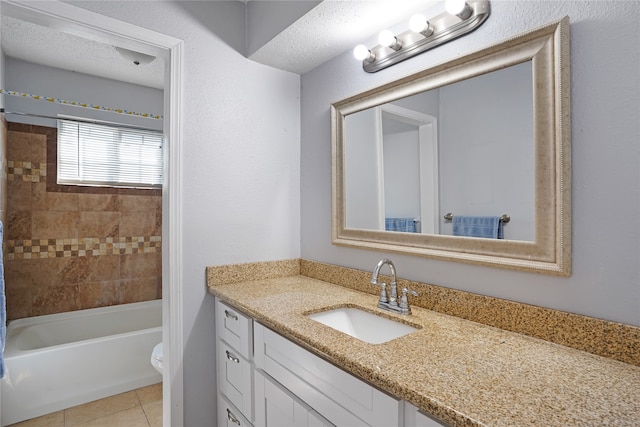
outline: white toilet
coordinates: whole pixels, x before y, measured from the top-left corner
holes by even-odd
[[[162,342],[158,343],[153,349],[151,357],[151,364],[161,375],[163,371],[163,349]]]

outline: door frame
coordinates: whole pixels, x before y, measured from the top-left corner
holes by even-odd
[[[183,267],[182,254],[182,137],[183,55],[184,49],[182,40],[93,12],[56,0],[37,2],[25,0],[2,0],[0,14],[53,28],[104,43],[113,44],[166,59],[164,97],[164,180],[162,194],[162,264],[163,380],[163,426],[183,426],[183,367],[182,355],[184,346],[183,335],[183,300],[180,285]]]

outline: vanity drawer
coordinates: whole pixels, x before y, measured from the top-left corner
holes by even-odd
[[[227,401],[222,394],[218,394],[218,420],[217,427],[253,427],[251,423],[244,417],[240,411]]]
[[[244,358],[223,340],[218,340],[218,359],[217,363],[218,369],[218,383],[219,391],[246,417],[250,420],[254,420],[253,413],[253,364]]]
[[[253,346],[252,319],[216,298],[216,327],[218,337],[227,342],[231,347],[243,357],[248,360],[253,359]]]
[[[271,330],[256,322],[254,326],[255,352],[255,367],[262,370],[329,421],[337,426],[388,427],[401,425],[403,402],[386,394],[313,354]]]

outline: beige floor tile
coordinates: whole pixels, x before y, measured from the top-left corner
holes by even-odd
[[[163,407],[162,400],[157,400],[142,405],[143,410],[146,416],[149,423],[150,427],[163,427],[163,412],[162,414]]]
[[[141,406],[137,406],[137,407],[96,419],[84,424],[81,424],[80,427],[150,427]]]
[[[53,413],[21,422],[12,425],[9,427],[65,427],[65,420],[63,411],[59,411]]]
[[[158,383],[152,385],[135,390],[136,393],[141,404],[143,404],[159,400],[162,400],[162,383]]]
[[[135,392],[130,391],[74,407],[65,410],[66,422],[66,427],[73,427],[81,425],[96,419],[105,417],[140,405],[139,401]]]

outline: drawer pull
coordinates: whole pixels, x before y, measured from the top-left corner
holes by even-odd
[[[228,421],[229,421],[237,425],[241,425],[240,421],[234,416],[230,410],[230,409],[227,408],[227,415]]]
[[[238,358],[233,355],[227,350],[226,351],[226,355],[227,359],[236,363],[238,363],[240,362],[239,358]]]
[[[237,315],[235,313],[231,312],[230,311],[225,309],[225,315],[226,317],[237,321],[238,319]]]

